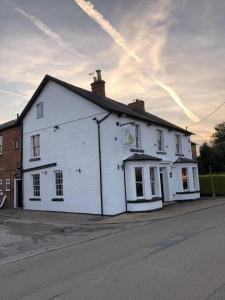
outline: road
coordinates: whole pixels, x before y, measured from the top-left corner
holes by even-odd
[[[62,299],[89,299],[93,300],[110,299],[135,299],[202,300],[225,300],[225,205],[220,206],[206,209],[185,215],[152,222],[141,222],[117,229],[107,230],[107,233],[100,236],[94,236],[75,245],[69,245],[61,249],[50,251],[45,253],[0,266],[0,280],[1,284],[0,295],[0,300],[23,299],[39,299],[43,300]]]

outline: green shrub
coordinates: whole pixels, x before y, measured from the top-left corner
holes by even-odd
[[[216,196],[225,196],[225,174],[213,174],[213,179],[215,191]],[[201,196],[212,196],[212,192],[211,181],[210,175],[202,175],[199,177],[200,183],[200,190]]]

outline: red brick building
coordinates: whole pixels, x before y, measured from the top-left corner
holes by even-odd
[[[2,199],[6,196],[3,208],[9,207],[11,208],[15,207],[22,206],[22,191],[21,168],[21,142],[22,130],[17,120],[14,120],[0,125],[0,198]]]

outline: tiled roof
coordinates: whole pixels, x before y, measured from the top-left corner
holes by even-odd
[[[163,160],[157,157],[152,156],[145,154],[138,154],[136,153],[132,155],[124,160],[125,161],[145,161],[149,160],[154,161],[159,161]]]
[[[197,163],[197,160],[190,159],[186,158],[179,157],[174,163]]]
[[[141,120],[167,128],[176,130],[182,132],[186,134],[191,135],[192,133],[163,119],[160,118],[147,112],[141,112],[131,108],[127,105],[121,103],[106,97],[104,97],[89,91],[67,83],[51,76],[50,75],[46,75],[25,108],[20,116],[20,120],[24,117],[29,110],[33,103],[41,92],[45,85],[50,81],[54,82],[67,89],[81,96],[106,110],[122,114]]]
[[[11,121],[1,124],[0,125],[0,131],[8,129],[17,125],[18,121],[17,119]]]

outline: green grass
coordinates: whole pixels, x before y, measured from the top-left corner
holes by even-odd
[[[216,197],[217,196],[225,196],[225,174],[213,174],[213,179],[215,190]],[[212,196],[212,191],[210,175],[202,175],[199,177],[200,183],[200,190],[201,196]]]

